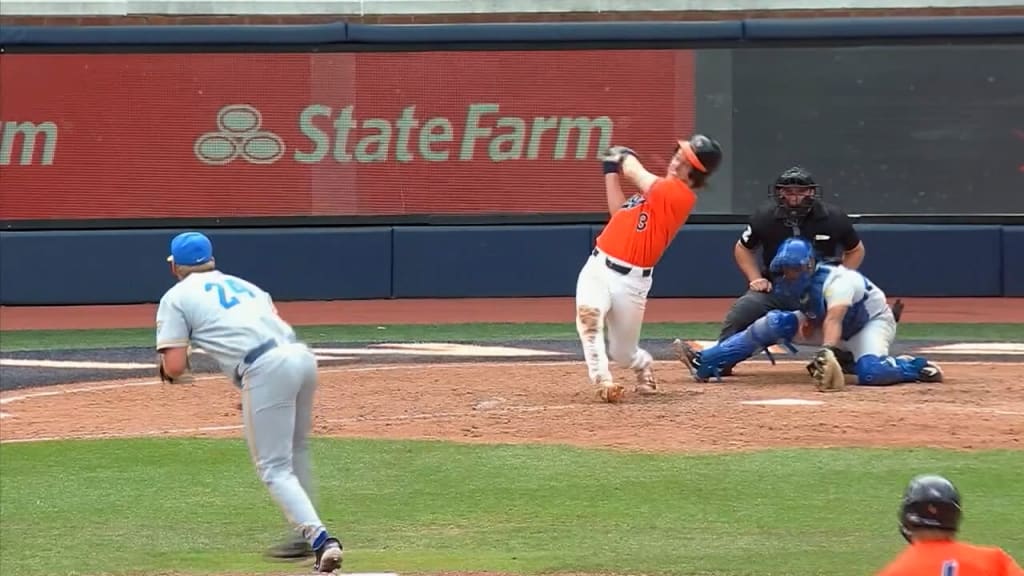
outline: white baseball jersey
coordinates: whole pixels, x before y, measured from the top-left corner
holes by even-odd
[[[237,379],[236,368],[248,352],[269,340],[291,341],[295,339],[294,329],[277,315],[270,295],[255,285],[240,278],[215,270],[191,274],[168,290],[161,299],[157,314],[157,349],[188,346],[190,342],[205,351],[217,361],[222,371],[233,380]]]
[[[842,266],[821,266],[830,270],[824,282],[823,292],[826,308],[838,305],[846,305],[852,307],[863,307],[869,318],[877,316],[886,310],[888,306],[885,293],[878,287],[870,282],[865,276],[856,270],[849,269]]]

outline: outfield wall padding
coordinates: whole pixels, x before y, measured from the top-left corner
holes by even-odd
[[[1003,277],[1002,296],[1024,297],[1024,226],[1008,226],[1002,228],[1002,252],[1003,260],[1002,269]]]
[[[587,225],[563,226],[517,226],[218,229],[209,230],[219,267],[263,285],[277,300],[573,296],[578,272],[590,253],[599,227]],[[5,305],[105,304],[155,302],[172,283],[165,260],[170,239],[178,230],[0,232],[0,301]],[[862,270],[891,296],[926,297],[965,297],[1024,296],[1024,227],[895,225],[858,225],[867,250]],[[735,297],[744,291],[746,283],[734,264],[732,249],[743,227],[735,225],[694,225],[683,228],[655,270],[651,297]]]

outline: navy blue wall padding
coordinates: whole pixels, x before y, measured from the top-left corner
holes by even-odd
[[[170,236],[143,230],[137,231],[54,232],[22,232],[0,233],[0,300],[4,305],[109,304],[155,302],[174,282],[166,261]]]
[[[362,24],[350,24],[348,30],[349,42],[393,44],[413,43],[508,42],[547,42],[552,43],[594,41],[618,42],[623,41],[740,41],[743,33],[743,23],[739,21],[723,21],[719,22],[653,22],[511,23],[394,25]]]
[[[394,296],[400,298],[494,297],[515,296],[568,296],[574,294],[577,275],[589,255],[591,234],[589,225],[578,226],[424,227],[394,228]]]
[[[752,41],[767,40],[848,39],[897,38],[1011,37],[1024,35],[1024,17],[1010,16],[994,16],[990,17],[908,17],[785,19],[753,19],[745,21],[745,39]]]
[[[650,297],[720,297],[739,296],[745,290],[746,282],[736,266],[733,257],[733,246],[746,225],[686,225],[677,235],[665,252],[654,272]],[[593,243],[602,230],[602,226],[592,226]]]
[[[894,225],[880,225],[860,224],[857,229],[866,248],[866,257],[860,270],[889,295],[925,297],[989,297],[1002,295],[1003,282],[1002,229],[998,226]]]
[[[5,305],[120,304],[155,302],[174,282],[166,262],[170,240],[179,230],[116,230],[111,231],[53,232],[0,232],[0,301]],[[391,291],[391,228],[358,229],[217,230],[209,232],[219,268],[254,282],[269,292],[277,300],[388,298]]]
[[[1002,229],[1003,247],[1003,296],[1009,296],[1024,297],[1024,226],[1007,226]]]
[[[89,26],[85,27],[19,26],[0,26],[0,46],[119,45],[241,45],[338,44],[347,42],[388,44],[489,42],[512,43],[606,42],[611,49],[619,42],[647,41],[748,43],[805,40],[904,38],[1018,38],[1024,34],[1024,16],[1001,16],[997,17],[904,17],[888,18],[756,19],[737,21],[693,22],[613,22],[440,24],[430,25],[374,25],[337,23],[292,25]]]
[[[687,225],[679,233],[666,251],[654,274],[650,297],[738,297],[746,291],[747,282],[735,264],[733,249],[745,226],[741,225]]]
[[[209,231],[220,269],[253,280],[281,301],[385,298],[508,297],[574,296],[577,275],[590,253],[600,226],[569,226],[486,226],[460,227],[219,229]],[[179,230],[98,230],[66,232],[0,232],[0,304],[14,305],[109,304],[155,302],[173,283],[165,261],[170,240]],[[857,224],[868,251],[862,271],[891,296],[926,297],[959,297],[1024,296],[1024,227],[892,225]],[[736,297],[744,291],[745,282],[734,263],[732,251],[743,225],[688,225],[679,233],[655,270],[651,297]]]
[[[215,45],[256,44],[266,45],[283,44],[324,44],[341,43],[347,40],[347,22],[323,24],[298,25],[230,25],[94,26],[77,27],[69,26],[52,27],[48,26],[0,26],[0,45],[7,46],[108,45],[169,45],[192,44]]]
[[[387,227],[370,228],[295,228],[271,230],[247,229],[212,230],[208,232],[217,255],[218,266],[227,272],[243,276],[266,290],[277,300],[388,299],[392,289],[392,229]],[[173,236],[164,233],[166,242]]]

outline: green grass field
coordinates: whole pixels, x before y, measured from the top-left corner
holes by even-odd
[[[570,323],[518,324],[481,323],[476,324],[404,325],[307,326],[295,328],[301,337],[311,343],[336,342],[431,341],[476,341],[558,339],[576,340],[575,327]],[[155,332],[151,329],[113,329],[109,330],[33,330],[0,332],[0,351],[123,347],[148,347],[153,345]],[[904,323],[899,325],[899,338],[911,340],[1024,342],[1024,324],[916,324]],[[642,337],[655,339],[683,337],[697,339],[712,339],[718,336],[719,325],[710,323],[651,323],[645,325]]]
[[[650,455],[554,446],[490,446],[429,442],[316,439],[314,453],[322,516],[343,538],[348,549],[344,572],[477,571],[708,575],[861,575],[873,573],[904,545],[895,528],[901,488],[917,472],[938,472],[948,475],[964,492],[966,513],[963,538],[1004,547],[1020,561],[1024,555],[1024,451],[959,452],[932,450],[790,450],[721,455]],[[301,573],[302,567],[263,560],[261,552],[285,533],[284,520],[257,479],[242,440],[137,439],[0,445],[0,571],[3,575],[207,573],[228,572]],[[320,327],[302,329],[303,336],[318,341],[403,340],[479,340],[574,337],[571,325]],[[150,346],[152,331],[0,332],[3,350],[59,347]],[[902,325],[901,338],[1024,341],[1022,325]],[[644,337],[714,337],[713,325],[649,325]]]

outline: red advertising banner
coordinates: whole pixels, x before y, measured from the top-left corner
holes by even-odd
[[[264,216],[600,212],[606,208],[598,156],[611,143],[631,145],[660,172],[676,139],[694,129],[693,53],[681,50],[266,54],[2,54],[0,62],[0,220]]]

